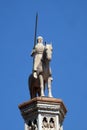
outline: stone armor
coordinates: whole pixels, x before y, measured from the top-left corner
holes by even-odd
[[[43,45],[42,41],[43,43],[43,41],[42,37],[38,37],[39,40],[40,38],[42,42],[39,42],[35,45],[35,47],[32,52],[31,56],[35,57],[34,58],[33,69],[33,75],[36,79],[37,77],[37,72],[38,74],[37,69],[39,69],[39,71],[43,72],[42,71],[42,67],[40,65],[41,61],[43,54],[43,53],[45,46]],[[40,69],[39,67],[40,66]]]

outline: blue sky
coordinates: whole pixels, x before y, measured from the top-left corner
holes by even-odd
[[[43,35],[44,41],[49,43],[52,42],[53,46],[53,58],[51,64],[53,76],[53,81],[52,86],[53,96],[56,98],[61,98],[68,110],[68,112],[64,121],[64,130],[87,130],[87,124],[86,126],[87,118],[86,120],[87,114],[87,56],[87,1],[85,0],[26,0],[14,0],[16,1],[10,0],[0,0],[0,123],[0,130],[10,130],[8,129],[17,130],[24,130],[24,122],[21,116],[18,108],[18,104],[19,104],[30,99],[28,89],[28,85],[27,83],[28,77],[32,70],[32,59],[30,56],[31,51],[33,47],[34,36],[35,16],[37,11],[39,15],[37,35]]]

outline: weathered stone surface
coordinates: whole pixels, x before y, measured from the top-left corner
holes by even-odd
[[[43,97],[37,97],[35,98],[34,98],[30,100],[19,105],[19,108],[23,117],[25,121],[27,126],[27,130],[31,130],[29,129],[34,130],[30,128],[33,128],[35,126],[36,128],[34,129],[41,130],[47,130],[45,129],[52,130],[50,129],[55,130],[53,129],[58,130],[58,127],[61,128],[62,124],[63,121],[67,111],[65,106],[62,100],[60,99],[53,98]]]

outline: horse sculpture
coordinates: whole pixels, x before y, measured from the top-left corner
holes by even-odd
[[[42,58],[39,64],[37,69],[37,73],[38,77],[36,78],[34,78],[33,74],[30,75],[28,81],[30,93],[31,99],[37,96],[45,96],[44,93],[46,84],[47,84],[48,92],[48,97],[52,97],[51,87],[52,77],[51,71],[50,64],[49,64],[52,58],[52,45],[50,44],[46,44],[44,50]]]

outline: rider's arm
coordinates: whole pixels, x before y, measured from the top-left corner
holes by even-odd
[[[36,50],[34,48],[31,53],[31,57],[32,56],[35,54]]]

